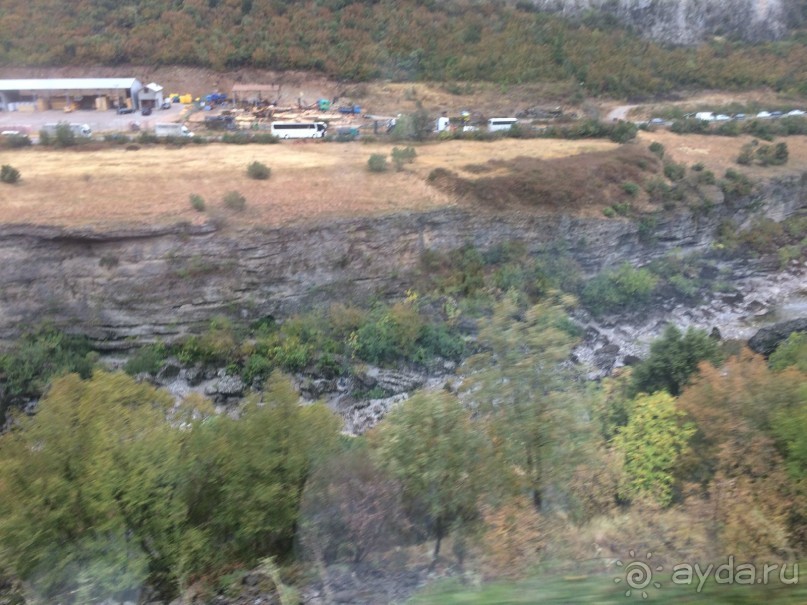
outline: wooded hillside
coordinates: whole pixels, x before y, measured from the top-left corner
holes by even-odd
[[[0,8],[0,65],[89,65],[150,64],[203,66],[221,70],[244,66],[312,70],[348,80],[387,78],[406,80],[481,80],[505,83],[575,79],[591,93],[624,96],[661,93],[685,86],[733,88],[765,85],[781,91],[805,89],[803,69],[807,56],[802,33],[782,41],[751,45],[720,38],[696,48],[666,48],[619,27],[612,18],[592,12],[572,22],[534,9],[527,2],[508,7],[491,3],[481,4],[427,0],[378,1],[324,0],[142,0],[123,3],[112,0],[80,0],[68,3],[51,0],[6,0]]]

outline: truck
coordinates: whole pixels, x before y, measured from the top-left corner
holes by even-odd
[[[75,137],[91,138],[92,134],[92,130],[88,124],[71,123],[63,122],[58,123],[50,123],[46,124],[42,127],[41,132],[44,132],[51,136],[56,136],[59,127],[68,127]]]
[[[184,124],[176,123],[157,123],[154,127],[154,134],[158,137],[193,137],[194,135]]]

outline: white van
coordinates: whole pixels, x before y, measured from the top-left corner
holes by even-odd
[[[488,120],[488,132],[505,131],[510,130],[518,121],[516,118],[492,118]]]
[[[155,136],[160,137],[193,137],[194,133],[189,130],[184,124],[178,123],[160,123],[155,124],[154,131]]]
[[[60,126],[67,126],[74,135],[79,137],[90,138],[92,137],[92,128],[87,124],[71,123],[61,122],[59,123],[51,123],[45,124],[41,130],[48,133],[50,135],[55,136]]]

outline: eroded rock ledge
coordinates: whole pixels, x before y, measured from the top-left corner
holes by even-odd
[[[709,214],[685,210],[657,215],[652,234],[627,219],[586,218],[557,214],[548,216],[510,211],[497,214],[460,208],[350,219],[301,226],[218,230],[214,224],[160,226],[113,230],[67,229],[33,225],[0,225],[0,342],[9,343],[30,326],[45,321],[89,336],[100,350],[126,349],[160,339],[170,341],[202,327],[217,313],[248,321],[271,315],[279,317],[313,305],[340,300],[364,300],[368,294],[398,295],[407,288],[409,271],[418,266],[424,250],[448,251],[470,243],[482,249],[519,239],[532,252],[561,245],[590,274],[625,261],[640,265],[671,250],[702,251],[713,245],[716,227],[728,217],[741,226],[763,216],[781,220],[806,207],[805,182],[798,176],[770,182],[748,199],[717,204]]]

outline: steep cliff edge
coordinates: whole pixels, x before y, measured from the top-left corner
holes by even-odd
[[[739,224],[764,216],[780,220],[807,206],[807,180],[791,176],[761,186],[752,197],[738,202],[717,204],[709,214],[684,210],[656,215],[652,234],[627,219],[584,218],[560,214],[544,216],[510,210],[496,213],[457,208],[354,219],[310,225],[236,231],[183,225],[167,228],[106,232],[14,225],[0,228],[0,341],[8,343],[33,324],[44,321],[89,335],[100,349],[123,349],[159,339],[172,340],[199,328],[215,315],[224,314],[247,322],[268,315],[280,317],[308,306],[375,295],[397,295],[407,287],[409,272],[417,267],[425,250],[448,251],[470,243],[482,249],[518,239],[532,252],[554,245],[564,247],[589,274],[624,261],[641,264],[674,249],[693,251],[708,249],[720,222],[730,217]]]
[[[796,2],[785,0],[679,0],[675,2],[667,0],[532,0],[532,4],[540,9],[559,13],[572,18],[577,18],[593,11],[599,11],[614,18],[622,24],[633,28],[643,36],[660,42],[685,45],[697,43],[711,35],[724,35],[751,41],[776,39],[784,35],[795,8]]]

